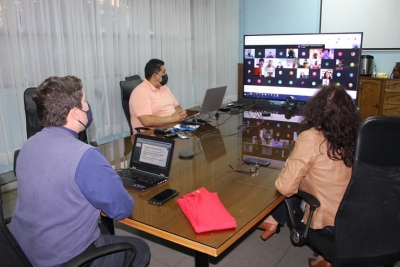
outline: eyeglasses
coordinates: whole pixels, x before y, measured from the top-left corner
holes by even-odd
[[[235,171],[236,172],[244,173],[249,174],[253,174],[257,172],[259,168],[259,165],[257,164],[248,164],[246,165],[250,165],[250,171],[248,171],[238,170],[234,168],[230,165],[229,165],[231,169]],[[246,164],[246,163],[240,160],[239,160],[242,164]]]

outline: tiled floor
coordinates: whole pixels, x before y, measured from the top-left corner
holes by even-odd
[[[271,267],[308,267],[307,258],[312,257],[312,251],[307,247],[293,247],[289,239],[289,231],[287,227],[283,227],[278,235],[273,236],[265,242],[260,239],[260,230],[254,229],[248,233],[231,248],[216,258],[210,257],[211,266],[228,267],[256,266]],[[131,235],[138,236],[146,240],[151,249],[152,255],[151,261],[148,267],[183,267],[194,266],[194,260],[192,251],[181,246],[152,236],[140,231],[125,226],[116,222],[115,225],[117,235]],[[10,216],[14,208],[17,196],[17,191],[13,190],[8,192],[3,193],[4,209],[5,217]],[[395,265],[395,267],[400,267],[400,262]]]

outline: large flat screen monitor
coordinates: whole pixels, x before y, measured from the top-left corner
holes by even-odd
[[[362,43],[362,33],[319,33],[311,34],[244,35],[243,57],[244,83],[243,98],[252,98],[283,101],[292,96],[298,102],[306,102],[314,95],[316,91],[324,85],[332,84],[339,85],[345,88],[355,102],[357,98],[360,58]]]

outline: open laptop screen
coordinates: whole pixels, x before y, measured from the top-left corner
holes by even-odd
[[[147,171],[158,174],[163,174],[167,176],[169,172],[173,155],[174,141],[169,139],[155,137],[137,134],[134,145],[131,158],[130,167],[134,167],[138,169]]]
[[[220,87],[219,87],[207,89],[199,114],[200,115],[206,114],[213,111],[217,110],[221,107],[227,87],[228,86],[222,86]]]

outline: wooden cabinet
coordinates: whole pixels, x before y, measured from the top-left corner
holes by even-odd
[[[382,115],[387,116],[400,116],[400,80],[396,79],[398,80],[386,80],[383,89],[384,87],[384,94],[382,102],[383,106],[382,111]]]
[[[366,77],[361,77],[360,82],[358,96],[358,105],[360,109],[360,116],[362,120],[363,120],[371,116],[400,116],[400,80],[392,79],[386,79]]]
[[[366,119],[367,117],[380,115],[380,111],[379,109],[381,96],[382,86],[382,80],[380,79],[367,78],[361,77],[360,79],[358,95],[358,106],[360,109],[360,116],[362,120]]]

